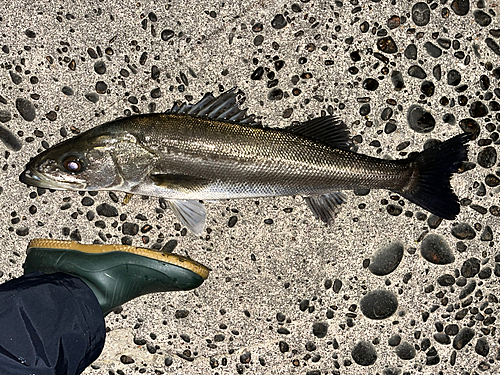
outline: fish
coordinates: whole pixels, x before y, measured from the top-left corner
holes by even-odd
[[[108,190],[165,198],[180,222],[197,235],[202,234],[206,218],[206,210],[202,201],[277,196],[303,196],[316,218],[331,224],[346,200],[343,190],[366,189],[386,189],[394,192],[441,218],[453,220],[461,210],[458,199],[452,189],[450,181],[467,157],[469,133],[460,134],[404,159],[392,160],[377,158],[354,152],[346,124],[337,116],[324,116],[283,128],[264,127],[256,118],[240,108],[242,93],[234,88],[216,96],[208,92],[195,104],[176,102],[168,112],[135,115],[104,123],[47,149],[29,161],[20,177],[21,182],[41,188],[83,191]]]

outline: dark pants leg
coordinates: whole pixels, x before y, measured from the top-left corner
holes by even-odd
[[[79,374],[99,356],[104,345],[105,335],[105,328],[103,315],[97,299],[89,287],[78,278],[61,273],[47,275],[37,272],[7,282],[0,286],[0,374],[19,375],[34,374],[38,375],[61,374]]]

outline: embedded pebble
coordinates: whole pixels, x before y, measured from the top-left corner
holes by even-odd
[[[421,106],[413,105],[409,107],[407,114],[407,120],[409,125],[411,129],[419,133],[426,133],[430,132],[434,129],[435,125],[435,120],[431,113],[426,111]]]
[[[318,338],[323,338],[327,335],[328,329],[328,324],[325,322],[317,322],[313,324],[313,335],[317,337]]]
[[[106,203],[102,203],[104,204],[101,204],[96,207],[96,211],[100,216],[109,217],[114,217],[118,216],[118,211],[115,207],[110,205]]]
[[[422,257],[428,261],[435,264],[441,265],[453,263],[455,260],[454,256],[444,237],[436,234],[429,234],[424,237],[421,243],[421,247],[420,248]]]
[[[478,154],[477,158],[477,162],[481,167],[485,168],[489,168],[493,167],[496,163],[497,159],[497,153],[495,148],[491,146],[482,149]]]
[[[363,366],[369,366],[374,364],[377,358],[377,354],[374,345],[367,341],[359,341],[354,347],[351,352],[351,356],[356,363]]]
[[[424,45],[424,47],[426,51],[431,57],[436,58],[440,57],[442,55],[442,51],[441,48],[437,47],[437,46],[430,42],[426,42]]]
[[[454,86],[458,86],[459,83],[460,85],[461,79],[461,75],[457,70],[453,69],[451,69],[447,74],[447,83],[450,85]]]
[[[276,29],[280,29],[284,28],[287,24],[287,22],[285,18],[282,14],[279,14],[275,16],[271,22],[271,26]]]
[[[403,257],[404,247],[402,243],[398,242],[393,242],[380,249],[374,254],[372,255],[368,269],[374,274],[378,276],[383,276],[388,274],[394,271],[400,263]]]
[[[480,269],[480,261],[476,258],[473,257],[466,260],[462,265],[461,270],[461,274],[462,276],[467,278],[471,278],[475,276],[479,273]]]
[[[474,330],[468,327],[463,327],[458,333],[455,337],[453,341],[453,348],[457,350],[461,350],[463,348],[471,341],[475,334]]]
[[[408,343],[408,342],[404,341],[396,347],[396,353],[399,358],[403,360],[410,360],[416,357],[416,352],[415,347]]]
[[[470,6],[469,0],[453,0],[451,3],[451,7],[452,9],[457,15],[462,16],[466,15],[469,12]]]
[[[459,223],[454,225],[453,225],[451,229],[451,234],[458,239],[463,240],[465,239],[470,240],[476,237],[476,233],[474,230],[469,224],[465,223]]]
[[[491,24],[492,20],[491,16],[489,15],[485,12],[481,10],[477,10],[473,12],[475,22],[477,22],[480,26],[485,27]]]
[[[35,108],[32,102],[26,99],[21,98],[17,98],[15,103],[16,107],[23,119],[30,122],[34,120],[36,115],[35,110]]]
[[[393,54],[397,52],[398,50],[397,46],[392,37],[388,36],[383,38],[378,39],[377,44],[377,48],[381,51],[389,54]]]
[[[12,116],[10,112],[6,110],[0,110],[0,122],[5,123],[11,120]]]
[[[408,74],[413,77],[421,79],[425,79],[427,76],[427,75],[423,69],[420,66],[416,65],[412,65],[408,70]]]
[[[487,340],[486,337],[481,337],[477,340],[475,348],[476,353],[484,357],[486,357],[489,353],[490,348]]]
[[[398,305],[397,296],[392,292],[382,289],[370,291],[360,300],[360,308],[363,314],[367,317],[374,320],[380,320],[385,319],[391,316],[396,312]]]
[[[431,14],[429,6],[425,3],[423,2],[419,2],[413,5],[411,13],[413,22],[418,26],[424,26],[428,24],[430,20],[430,14]]]
[[[474,118],[483,117],[487,115],[489,113],[488,108],[485,104],[480,101],[476,101],[471,104],[471,105],[469,109],[470,115]]]
[[[0,125],[0,139],[4,144],[8,148],[14,151],[18,151],[22,149],[22,145],[18,138],[8,129]]]

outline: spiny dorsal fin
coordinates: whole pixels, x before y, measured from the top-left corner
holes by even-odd
[[[339,149],[350,150],[350,144],[349,140],[350,136],[348,129],[344,122],[337,117],[331,116],[325,116],[312,119],[312,120],[285,128],[285,130],[291,133],[305,137]]]
[[[236,88],[232,88],[224,93],[217,97],[214,97],[212,93],[207,93],[197,104],[175,103],[171,110],[165,113],[171,113],[184,114],[199,117],[207,117],[214,120],[236,122],[249,125],[259,125],[260,123],[256,120],[254,115],[247,115],[246,110],[241,110],[239,107],[239,101],[237,97],[240,92],[236,92]]]

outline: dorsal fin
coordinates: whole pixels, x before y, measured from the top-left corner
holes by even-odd
[[[184,114],[199,117],[207,117],[214,120],[236,122],[249,125],[259,125],[260,123],[256,120],[254,115],[247,115],[246,110],[241,110],[239,107],[239,102],[237,96],[240,92],[236,92],[236,88],[232,88],[224,93],[217,97],[214,97],[212,93],[206,93],[202,99],[195,104],[179,103],[175,103],[171,110],[165,113],[171,113]]]
[[[339,149],[348,150],[350,149],[350,134],[344,122],[337,117],[333,116],[325,116],[312,119],[312,120],[285,128],[285,131],[308,138]]]

